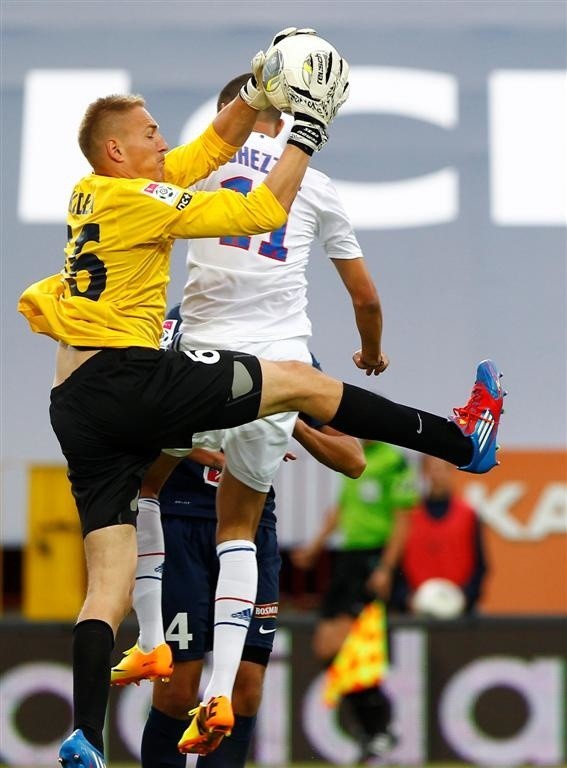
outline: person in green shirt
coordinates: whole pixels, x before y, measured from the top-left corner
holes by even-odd
[[[334,532],[339,538],[338,548],[333,557],[330,583],[321,605],[320,616],[313,638],[314,654],[326,665],[330,665],[349,634],[356,618],[367,604],[377,599],[387,604],[403,550],[408,528],[408,511],[418,504],[419,494],[416,474],[401,449],[383,443],[367,441],[363,444],[367,467],[358,479],[343,478],[336,505],[329,510],[318,533],[311,542],[291,553],[294,566],[305,569],[312,567]],[[390,701],[380,685],[344,695],[341,703],[354,735],[361,747],[361,762],[374,757],[381,757],[393,747],[395,738],[390,728],[392,716]]]

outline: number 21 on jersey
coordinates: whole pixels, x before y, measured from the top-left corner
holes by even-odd
[[[284,240],[286,229],[286,224],[280,228],[270,233],[269,239],[261,242],[258,252],[261,255],[279,261],[286,261],[287,253],[287,249],[284,245]],[[251,179],[242,176],[238,176],[226,180],[221,183],[221,186],[241,193],[246,195],[252,188],[253,183]],[[221,245],[228,245],[246,250],[250,250],[251,237],[245,236],[237,237],[221,237],[219,241]]]

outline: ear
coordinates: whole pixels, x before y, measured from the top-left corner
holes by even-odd
[[[124,162],[124,156],[117,140],[115,139],[108,139],[105,143],[105,147],[106,153],[109,158],[115,162],[120,163]]]

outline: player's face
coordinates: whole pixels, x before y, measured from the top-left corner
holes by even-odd
[[[149,113],[142,107],[136,107],[125,115],[121,126],[120,147],[124,157],[125,167],[130,178],[145,178],[155,181],[163,181],[165,156],[168,146],[159,130],[159,126]]]

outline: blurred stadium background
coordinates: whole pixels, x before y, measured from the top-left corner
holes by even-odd
[[[352,65],[352,97],[332,128],[330,144],[312,163],[334,179],[352,217],[383,300],[386,321],[384,345],[393,362],[386,376],[363,382],[349,360],[357,342],[348,302],[322,253],[314,249],[309,278],[314,351],[329,373],[435,412],[448,413],[467,396],[477,360],[492,356],[502,368],[510,395],[502,431],[502,467],[486,476],[462,478],[463,488],[486,524],[490,574],[478,618],[435,624],[404,618],[392,623],[393,666],[388,682],[402,736],[390,759],[396,764],[447,763],[496,766],[565,764],[565,660],[567,648],[566,355],[567,96],[565,3],[545,0],[320,2],[227,2],[2,0],[1,400],[2,586],[0,758],[4,765],[52,765],[59,742],[70,728],[70,625],[84,592],[81,540],[57,445],[49,427],[47,409],[55,344],[31,334],[15,310],[18,294],[29,283],[61,268],[66,203],[73,181],[87,169],[75,144],[77,124],[87,103],[101,94],[118,91],[142,92],[171,146],[195,134],[211,116],[218,87],[249,66],[250,57],[282,26],[313,26],[335,43]],[[309,647],[316,606],[328,572],[328,558],[310,578],[293,570],[286,558],[282,579],[283,614],[253,752],[257,765],[351,764],[355,747],[319,700],[320,676]],[[299,462],[283,467],[277,482],[281,542],[284,552],[311,535],[336,491],[336,478],[299,451]],[[108,729],[110,763],[136,760],[150,686],[113,693]],[[184,271],[183,244],[175,246],[169,304],[180,297]],[[125,624],[116,646],[123,649],[135,633],[134,624]]]

